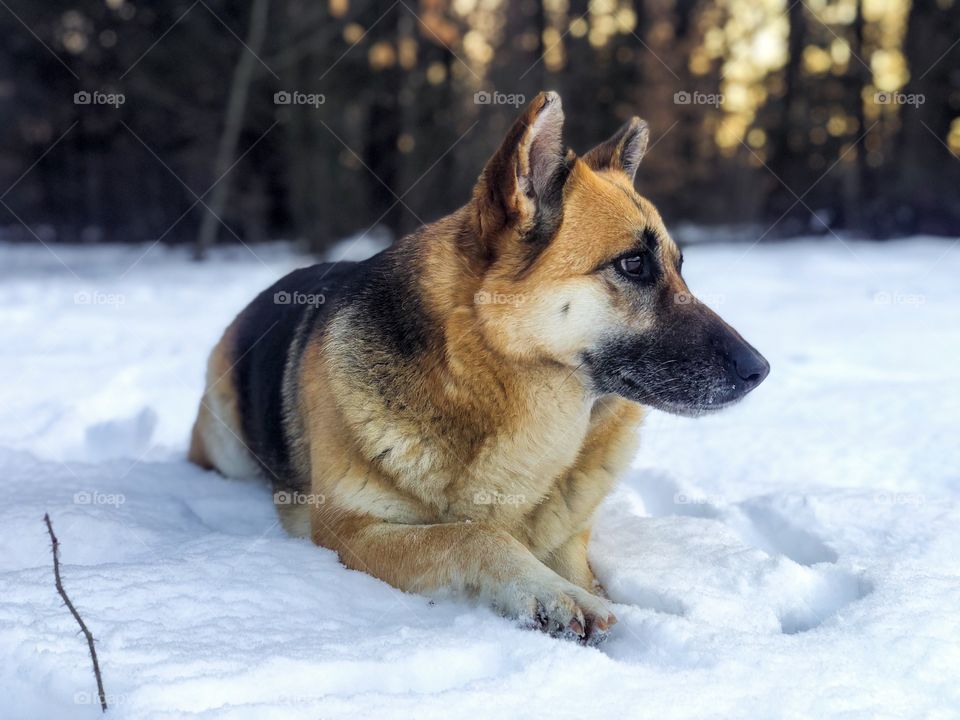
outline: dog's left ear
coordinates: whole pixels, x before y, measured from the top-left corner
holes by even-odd
[[[534,99],[514,123],[498,150],[487,163],[473,192],[479,208],[483,234],[487,240],[507,229],[517,230],[521,236],[535,228],[557,223],[562,216],[563,188],[572,162],[564,153],[562,139],[564,116],[559,95],[554,92],[542,92]],[[487,251],[496,254],[496,248],[486,247]]]
[[[623,171],[633,183],[639,165],[647,149],[649,137],[649,132],[647,123],[638,117],[633,117],[626,123],[611,137],[588,152],[582,159],[594,170],[603,170],[614,169]]]

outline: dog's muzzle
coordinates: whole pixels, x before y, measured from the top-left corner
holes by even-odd
[[[698,415],[720,409],[738,401],[761,384],[769,374],[770,366],[766,359],[718,316],[703,305],[691,311],[675,316],[658,331],[612,338],[593,351],[584,353],[584,363],[589,370],[594,390],[600,393],[615,393],[636,402],[679,415]]]

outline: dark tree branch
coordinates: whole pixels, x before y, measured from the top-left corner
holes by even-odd
[[[67,595],[62,585],[59,567],[59,560],[58,551],[59,543],[53,531],[49,515],[45,513],[44,518],[52,543],[52,547],[56,588],[72,615],[79,625],[86,638],[93,665],[94,672],[97,684],[100,703],[104,713],[107,709],[107,704],[93,636]]]

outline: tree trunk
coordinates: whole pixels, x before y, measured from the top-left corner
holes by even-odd
[[[857,0],[855,8],[856,14],[852,29],[849,94],[850,110],[856,121],[856,128],[850,140],[855,141],[866,130],[864,109],[863,90],[871,79],[867,70],[856,58],[864,58],[864,21],[862,0]],[[864,206],[868,191],[867,184],[866,149],[862,141],[853,151],[853,162],[849,164],[844,183],[844,209],[843,226],[846,230],[865,233],[865,223]]]
[[[954,46],[960,26],[957,13],[943,10],[937,0],[913,0],[904,43],[904,51],[911,77],[901,93],[908,96],[922,96],[923,103],[898,102],[900,130],[888,162],[892,176],[888,180],[896,189],[893,201],[885,203],[881,235],[937,234],[954,235],[960,230],[960,164],[944,145],[957,108],[951,106],[951,88],[955,88],[959,49]]]
[[[781,235],[795,233],[800,227],[797,217],[804,209],[796,201],[795,192],[802,196],[804,188],[794,188],[797,179],[806,176],[807,161],[804,150],[807,136],[806,131],[809,121],[806,116],[800,74],[806,31],[804,2],[795,2],[790,5],[788,13],[788,56],[784,71],[784,91],[780,105],[781,109],[777,131],[771,138],[771,152],[768,165],[777,177],[770,179],[772,189],[767,195],[765,213],[767,222],[778,222],[780,228],[775,234]]]
[[[195,246],[195,259],[203,259],[208,249],[215,241],[219,224],[229,195],[230,182],[228,172],[234,160],[240,133],[243,125],[249,89],[259,54],[262,50],[267,24],[269,0],[252,0],[249,25],[245,48],[241,48],[239,58],[233,73],[225,116],[224,130],[220,140],[214,166],[214,185],[208,208],[203,208],[203,215]]]

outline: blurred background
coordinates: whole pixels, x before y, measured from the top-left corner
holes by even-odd
[[[344,236],[394,237],[464,204],[479,171],[522,105],[542,89],[559,90],[567,112],[566,141],[582,153],[635,113],[650,121],[652,146],[638,176],[638,189],[653,200],[680,239],[743,239],[754,242],[799,235],[873,238],[960,234],[960,4],[957,0],[669,0],[204,0],[150,3],[127,0],[1,0],[0,5],[0,114],[0,227],[5,240],[53,243],[188,243],[200,257],[214,244],[293,239],[319,254]]]

